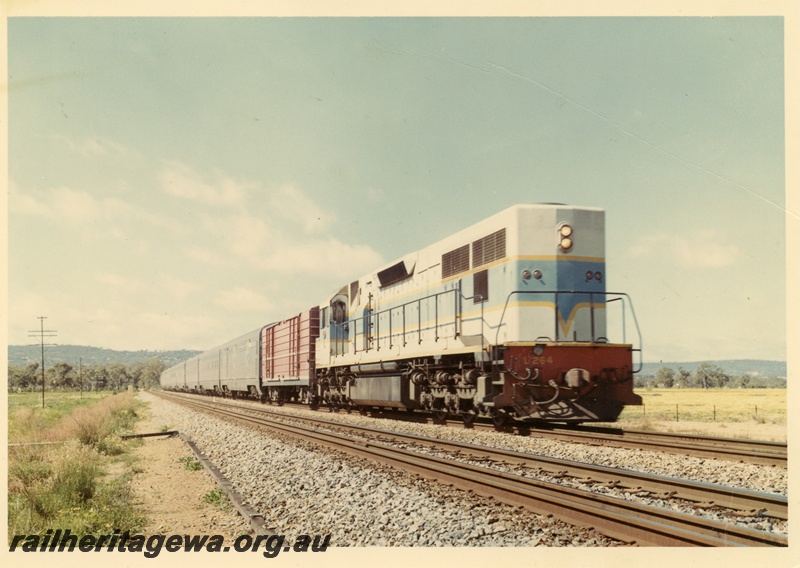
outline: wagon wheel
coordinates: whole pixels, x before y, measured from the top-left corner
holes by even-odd
[[[447,419],[449,414],[447,410],[435,410],[433,414],[433,420],[435,424],[443,425],[446,424]]]

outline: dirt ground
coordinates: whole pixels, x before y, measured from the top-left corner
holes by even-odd
[[[134,473],[131,486],[134,493],[134,504],[150,520],[142,534],[222,535],[226,542],[232,542],[239,534],[252,534],[251,529],[222,495],[223,506],[204,502],[204,496],[218,487],[212,476],[202,468],[198,470],[188,470],[179,458],[188,457],[194,459],[194,454],[180,437],[143,438],[143,444],[135,451],[140,459],[134,464]],[[137,424],[137,433],[159,432],[164,425],[147,418]]]

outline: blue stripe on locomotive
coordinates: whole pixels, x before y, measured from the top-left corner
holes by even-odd
[[[523,292],[512,297],[512,302],[550,304],[558,307],[562,338],[567,334],[577,309],[592,302],[596,305],[605,304],[605,263],[600,260],[575,259],[567,257],[549,258],[544,259],[526,258],[502,261],[486,267],[479,267],[453,278],[399,299],[383,299],[378,311],[384,313],[389,310],[425,297],[451,289],[460,279],[462,297],[467,298],[474,296],[473,274],[488,269],[488,298],[483,308],[501,308],[512,292]],[[363,320],[369,313],[364,309],[363,313],[349,314],[349,319],[359,320],[356,331],[359,338],[363,333]],[[532,276],[526,281],[521,276],[526,269],[532,273],[542,271],[541,279],[536,279]],[[443,304],[440,316],[445,318],[449,316],[450,311]],[[555,290],[565,293],[554,294]]]
[[[605,299],[605,263],[601,261],[573,260],[565,258],[550,260],[532,260],[524,259],[500,264],[489,268],[489,304],[504,303],[509,293],[516,291],[525,292],[516,298],[520,301],[554,302],[555,298],[551,291],[578,292],[578,294],[558,294],[557,306],[565,321],[568,320],[577,305],[589,302],[592,296],[587,292],[595,293],[594,303],[602,303]],[[473,291],[471,279],[467,274],[462,290],[465,296],[471,296]],[[538,280],[532,276],[526,281],[521,276],[526,269],[532,274],[539,270],[542,274]],[[505,271],[512,270],[510,290],[506,286],[507,278]],[[535,294],[539,290],[543,294]]]

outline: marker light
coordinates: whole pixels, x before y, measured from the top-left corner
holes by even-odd
[[[567,251],[568,251],[572,248],[573,244],[573,243],[572,239],[568,237],[563,237],[565,238],[562,238],[559,245],[562,250],[566,252]]]
[[[572,235],[573,230],[571,226],[566,224],[565,224],[560,227],[559,231],[561,236],[564,237],[568,237]]]

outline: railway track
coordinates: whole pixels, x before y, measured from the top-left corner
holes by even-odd
[[[544,436],[596,445],[612,444],[616,447],[628,447],[719,459],[724,459],[762,465],[787,466],[787,444],[777,442],[688,435],[683,434],[588,427],[563,427],[565,428],[538,429],[531,435]]]
[[[646,493],[669,500],[682,499],[693,503],[701,508],[724,507],[733,515],[768,515],[779,519],[787,517],[785,497],[560,460],[539,458],[531,455],[386,431],[276,413],[264,408],[203,400],[172,394],[167,397],[194,408],[268,428],[321,445],[382,462],[486,496],[539,513],[554,515],[573,524],[592,527],[612,538],[642,545],[669,546],[787,546],[786,536],[631,501],[525,476],[526,471],[593,484],[635,493]]]
[[[721,459],[761,465],[787,466],[787,444],[782,442],[714,437],[672,433],[630,430],[623,430],[618,428],[587,426],[542,425],[534,427],[509,423],[500,428],[487,421],[477,420],[470,425],[476,429],[497,430],[531,436],[583,443],[590,445],[635,448],[707,458]],[[373,410],[370,415],[402,420],[422,421],[441,424],[445,422],[452,426],[465,424],[462,419],[442,419],[429,418],[422,414],[410,415],[400,412]]]
[[[782,442],[702,436],[674,433],[628,430],[610,427],[549,425],[531,426],[506,423],[500,430],[521,435],[560,440],[591,445],[640,449],[706,458],[721,459],[759,465],[787,467],[787,444]],[[377,417],[421,423],[431,423],[454,426],[465,425],[460,418],[436,418],[425,414],[368,408],[364,413]],[[486,430],[498,430],[490,421],[478,418],[467,427]],[[305,405],[287,403],[286,406],[309,408]]]

